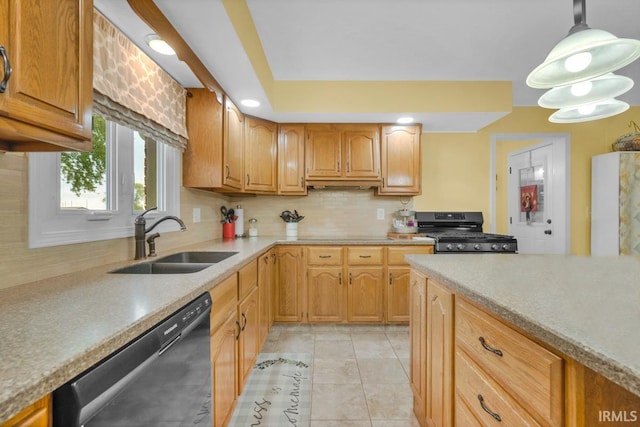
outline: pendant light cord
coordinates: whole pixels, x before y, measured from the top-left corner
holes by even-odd
[[[575,25],[570,29],[569,34],[572,34],[578,31],[581,31],[589,28],[586,22],[586,0],[573,0],[574,23]]]

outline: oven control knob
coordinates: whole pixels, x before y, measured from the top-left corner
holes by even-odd
[[[475,244],[474,247],[474,249],[478,251],[479,250],[481,249],[481,245],[479,244]]]
[[[451,244],[447,244],[445,248],[446,248],[447,251],[452,251],[453,249],[453,245]]]
[[[508,244],[503,244],[502,247],[502,249],[506,251],[510,249],[510,245]]]
[[[499,245],[494,243],[494,244],[491,245],[491,249],[494,250],[494,251],[499,249]]]
[[[462,250],[464,250],[465,246],[464,244],[460,243],[461,244],[457,244],[456,248],[461,251]]]

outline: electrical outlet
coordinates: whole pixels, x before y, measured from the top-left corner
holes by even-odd
[[[200,208],[193,208],[193,223],[199,223],[201,220],[201,213]]]
[[[385,212],[384,208],[377,208],[377,220],[384,220],[385,218]]]

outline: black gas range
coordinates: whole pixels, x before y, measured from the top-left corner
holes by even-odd
[[[416,212],[416,218],[418,225],[418,232],[423,233],[435,240],[434,253],[517,253],[517,240],[512,236],[486,233],[482,232],[483,218],[482,212]]]

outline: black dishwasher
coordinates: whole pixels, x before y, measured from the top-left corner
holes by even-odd
[[[164,320],[130,343],[58,389],[53,394],[53,427],[180,427],[212,425],[210,344],[209,335],[209,314],[211,310],[211,299],[209,293],[205,293]]]

